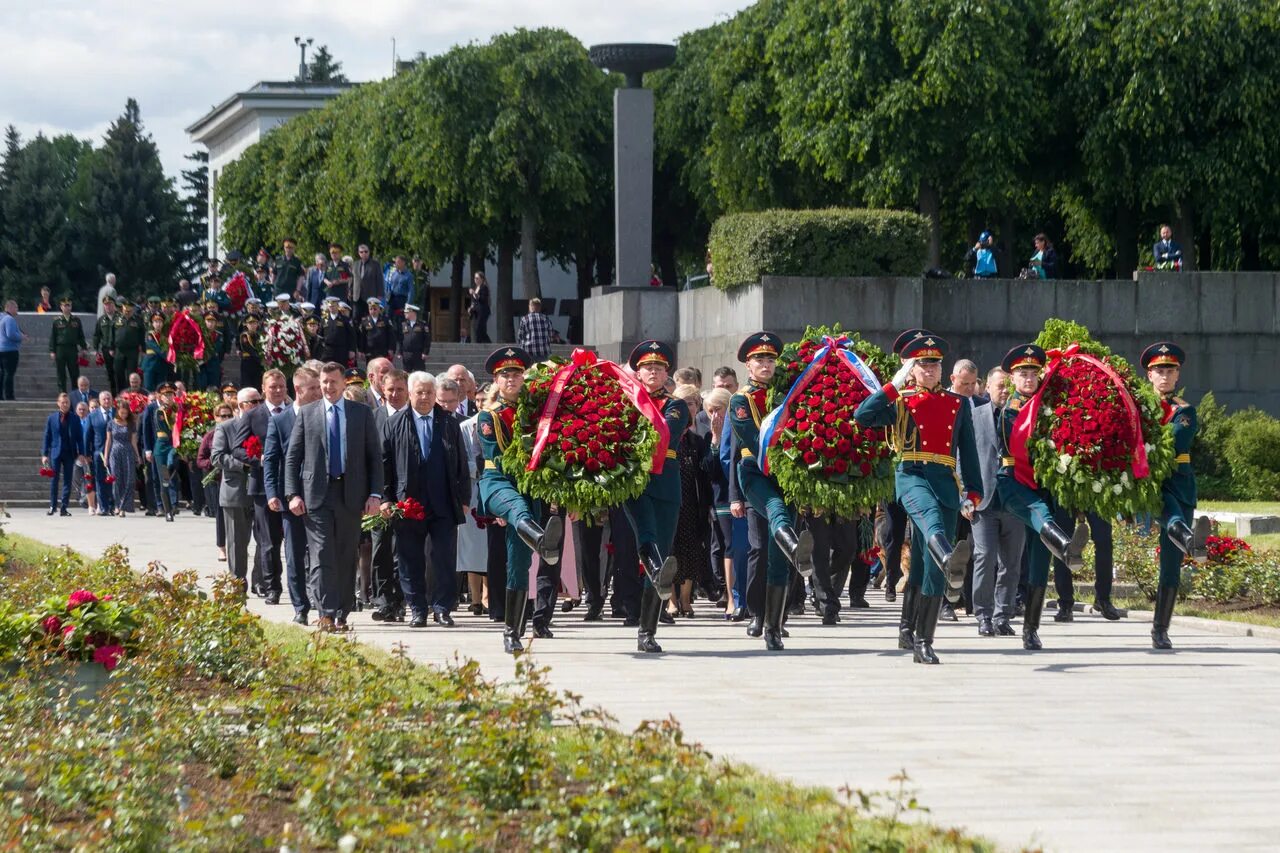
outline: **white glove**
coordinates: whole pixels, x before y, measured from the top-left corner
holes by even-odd
[[[903,389],[909,380],[912,368],[915,363],[915,358],[906,360],[892,378],[891,384],[899,390]]]

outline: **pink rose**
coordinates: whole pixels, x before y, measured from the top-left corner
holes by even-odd
[[[73,592],[69,597],[67,605],[68,611],[87,603],[96,603],[99,599],[95,594],[85,589],[80,589]]]
[[[46,633],[51,634],[59,633],[62,629],[62,620],[57,616],[49,616],[41,623]]]
[[[102,664],[107,671],[113,670],[124,656],[124,650],[122,646],[118,645],[106,645],[95,649],[93,655],[94,662]]]

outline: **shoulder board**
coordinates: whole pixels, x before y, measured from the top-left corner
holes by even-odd
[[[1006,403],[1005,408],[1016,411],[1020,410],[1024,404],[1024,400],[1019,397],[1017,398],[1012,398]]]
[[[900,392],[899,397],[905,399],[917,395],[922,390],[914,386],[906,388]]]
[[[1178,397],[1171,397],[1170,401],[1174,406],[1179,407],[1186,407],[1190,404],[1185,400]]]

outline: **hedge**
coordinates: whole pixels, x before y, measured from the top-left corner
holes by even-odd
[[[1280,421],[1255,407],[1251,407],[1228,414],[1209,391],[1197,405],[1199,431],[1191,453],[1196,474],[1198,495],[1201,500],[1255,500],[1266,501],[1280,499]]]
[[[822,210],[772,210],[724,215],[713,224],[709,240],[714,285],[726,290],[758,282],[764,275],[839,277],[890,276],[920,276],[925,265],[928,225],[926,218],[908,211],[833,208]]]

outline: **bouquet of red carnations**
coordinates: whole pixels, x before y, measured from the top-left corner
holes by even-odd
[[[221,399],[219,395],[211,393],[190,391],[176,400],[180,417],[175,423],[180,425],[180,442],[176,449],[179,455],[189,460],[194,460],[205,435],[216,426],[214,412]]]
[[[247,458],[252,459],[261,459],[263,450],[262,443],[258,436],[252,434],[245,439],[241,446],[244,451]]]
[[[77,363],[79,367],[89,367],[89,360],[86,354],[80,354],[77,359]]]
[[[639,495],[647,485],[649,472],[662,469],[669,437],[661,412],[636,379],[612,362],[598,360],[594,352],[578,348],[568,363],[556,358],[530,368],[518,402],[512,440],[504,450],[503,467],[524,494],[581,515],[612,507]]]
[[[892,452],[884,428],[865,429],[852,418],[858,405],[881,387],[881,376],[893,372],[884,352],[855,334],[851,337],[836,327],[809,327],[801,340],[784,346],[771,391],[771,412],[761,425],[761,451],[764,472],[775,475],[787,501],[804,510],[816,510],[849,519],[893,494]]]
[[[45,467],[41,467],[38,471],[40,477],[47,478],[53,478],[56,476],[56,472],[53,468]]]
[[[1175,466],[1171,433],[1163,428],[1160,401],[1148,383],[1136,378],[1128,364],[1088,336],[1088,330],[1077,324],[1050,319],[1036,343],[1046,348],[1049,359],[1038,392],[1021,407],[1010,441],[1016,479],[1031,488],[1044,487],[1065,509],[1094,512],[1104,518],[1131,517],[1141,512],[1158,512],[1161,505],[1160,485]]]
[[[291,377],[295,369],[305,361],[305,346],[302,328],[296,319],[292,317],[274,318],[268,323],[261,339],[263,366],[268,369],[278,369]]]
[[[237,316],[242,313],[247,301],[252,295],[251,289],[243,272],[236,272],[232,278],[224,284],[222,289],[229,299],[230,306],[228,312],[231,316]]]
[[[127,390],[122,392],[117,396],[121,399],[125,399],[128,404],[130,411],[133,415],[140,415],[145,409],[149,402],[148,395],[141,392]]]
[[[380,513],[363,516],[361,526],[363,532],[371,532],[375,530],[384,530],[390,527],[397,521],[404,519],[415,521],[421,521],[425,519],[426,512],[424,506],[415,499],[408,497],[397,502],[392,508],[389,515],[385,516]]]

